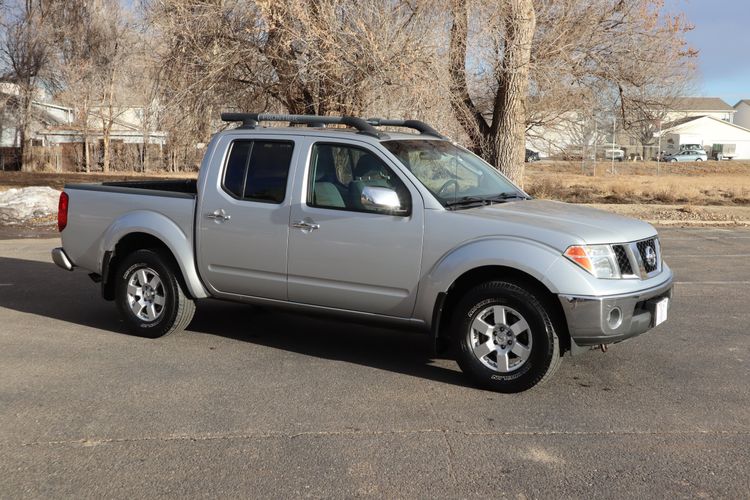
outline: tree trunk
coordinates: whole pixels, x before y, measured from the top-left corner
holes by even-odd
[[[109,173],[110,169],[110,160],[111,162],[110,153],[110,127],[106,127],[104,128],[102,144],[103,150],[103,162],[102,160],[103,168],[103,173]]]
[[[113,107],[114,95],[114,89],[115,71],[114,67],[110,71],[109,76],[108,87],[106,91],[107,116],[103,120],[103,172],[107,174],[110,170],[111,156],[111,132],[114,120],[114,111]]]
[[[33,86],[30,84],[24,86],[23,91],[23,106],[21,134],[21,170],[25,172],[29,172],[33,170],[33,158],[31,130],[31,120],[33,96]]]
[[[88,134],[84,132],[84,154],[85,172],[88,173],[90,172],[90,144]]]
[[[528,91],[531,48],[536,22],[533,0],[503,0],[500,7],[505,9],[503,57],[496,71],[497,90],[494,99],[492,113],[492,125],[488,126],[482,113],[491,111],[478,109],[469,93],[466,75],[466,59],[468,31],[468,17],[466,0],[452,0],[453,24],[451,30],[449,54],[449,70],[451,78],[451,103],[455,116],[469,137],[472,149],[479,149],[484,159],[493,165],[517,184],[522,186],[525,154],[526,106]]]
[[[88,93],[84,99],[84,103],[82,112],[83,128],[84,148],[84,152],[85,172],[90,174],[91,161],[90,148],[89,125],[89,105],[90,99]]]
[[[145,173],[147,169],[149,161],[148,152],[148,147],[150,140],[150,114],[146,112],[145,106],[142,119],[143,135],[141,158],[141,172]]]
[[[505,24],[505,48],[502,66],[497,73],[498,88],[494,104],[489,153],[493,164],[518,185],[523,186],[524,162],[525,158],[526,106],[529,83],[529,71],[531,50],[536,22],[533,0],[507,0],[508,12]]]
[[[451,106],[457,120],[469,137],[468,148],[479,155],[482,151],[482,144],[489,133],[489,128],[481,110],[477,109],[469,93],[466,75],[466,66],[468,35],[468,16],[466,0],[452,0],[451,6],[453,18],[450,35],[449,56],[449,72],[451,79],[450,96]]]

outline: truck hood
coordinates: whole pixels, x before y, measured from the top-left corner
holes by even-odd
[[[525,231],[516,234],[533,233],[533,229],[538,229],[535,239],[564,250],[568,245],[577,243],[598,244],[629,242],[656,236],[656,229],[646,222],[583,206],[548,200],[526,200],[497,204],[460,211],[472,217],[497,221],[509,226],[507,229]]]

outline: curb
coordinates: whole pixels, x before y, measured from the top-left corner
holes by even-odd
[[[677,225],[698,226],[750,226],[750,220],[717,221],[705,220],[653,220],[643,219],[647,222],[654,225],[671,226]]]

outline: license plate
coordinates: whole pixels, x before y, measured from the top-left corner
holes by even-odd
[[[669,298],[664,298],[656,303],[655,312],[654,322],[654,326],[657,326],[667,320],[668,310]]]

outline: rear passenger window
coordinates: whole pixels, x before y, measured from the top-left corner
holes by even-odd
[[[284,200],[293,149],[293,143],[284,141],[234,141],[231,146],[225,170],[223,185],[225,190],[237,198],[246,200],[280,204]]]

